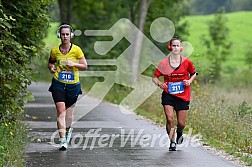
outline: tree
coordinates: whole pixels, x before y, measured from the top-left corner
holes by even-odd
[[[72,1],[68,0],[58,0],[58,4],[60,9],[59,12],[60,10],[60,16],[61,22],[70,24],[71,22],[72,16],[71,12],[72,13],[73,6],[72,5]]]
[[[178,32],[184,32],[186,26],[179,26],[178,22],[187,10],[185,7],[186,1],[176,0],[120,0],[116,1],[102,0],[98,1],[82,0],[75,0],[71,1],[73,10],[65,11],[71,14],[70,21],[75,28],[82,30],[90,29],[105,30],[109,28],[117,21],[122,18],[127,18],[138,27],[139,30],[148,36],[149,32],[149,28],[152,21],[159,17],[166,17],[172,20],[176,25],[176,29],[178,26]],[[137,77],[139,66],[139,57],[141,53],[142,41],[141,36],[137,35],[135,38],[134,45],[132,48],[132,58],[130,58],[128,64],[132,66],[130,67],[134,72],[131,79],[135,84],[137,81]],[[92,55],[92,59],[95,57],[95,53],[90,51],[91,49],[92,39],[89,37],[85,37],[77,39],[73,40],[78,40],[80,47],[88,47],[86,54]],[[126,48],[119,46],[118,50],[106,56],[109,58],[113,58],[118,56]],[[59,6],[68,6],[67,1],[65,0],[58,0],[61,5]],[[124,46],[128,45],[126,41],[123,41]],[[165,45],[162,49],[167,47]]]
[[[191,6],[192,6],[191,11],[192,14],[209,14],[216,13],[220,7],[224,7],[226,11],[229,5],[227,4],[230,4],[230,0],[220,0],[222,1],[216,0],[195,0],[190,2],[192,3]]]
[[[250,0],[238,0],[240,1],[234,0],[195,0],[190,0],[190,6],[191,6],[190,10],[190,14],[195,15],[210,14],[215,13],[217,12],[219,8],[223,7],[227,13],[228,12],[241,11],[248,10],[252,10],[252,1]]]
[[[206,54],[211,64],[210,70],[210,74],[211,78],[213,81],[219,79],[220,79],[222,62],[226,60],[226,58],[230,52],[231,43],[228,39],[229,34],[229,30],[226,24],[227,22],[227,18],[225,18],[223,14],[225,9],[221,8],[215,15],[214,19],[213,20],[209,22],[209,35],[210,39],[204,39],[205,46],[207,47],[207,52]]]
[[[252,67],[252,48],[251,50],[252,46],[251,44],[247,44],[246,50],[245,53],[245,64],[247,64],[250,70]]]
[[[133,54],[131,61],[132,59],[132,71],[134,72],[132,78],[133,85],[137,83],[137,79],[139,66],[139,62],[141,51],[142,45],[143,39],[139,32],[137,35],[135,39],[135,44],[133,47],[132,56]],[[153,0],[141,0],[140,3],[139,17],[138,20],[139,20],[138,25],[138,29],[142,32],[144,33],[144,28],[148,11],[150,5],[152,1]],[[132,17],[132,22],[136,19]],[[131,13],[131,16],[136,15],[133,13]]]

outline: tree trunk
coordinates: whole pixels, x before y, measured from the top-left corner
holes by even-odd
[[[137,82],[137,78],[138,74],[139,64],[141,53],[142,44],[143,40],[143,36],[141,34],[142,31],[143,34],[144,32],[144,27],[148,10],[149,6],[151,2],[151,0],[141,0],[140,9],[139,19],[139,23],[138,28],[141,32],[140,31],[135,38],[135,41],[133,45],[133,49],[132,56],[133,54],[132,61],[132,75],[133,73],[132,80],[133,84],[136,84]]]
[[[60,18],[62,23],[64,23],[71,24],[71,20],[72,4],[73,2],[69,1],[71,0],[58,0],[59,7],[60,13]]]

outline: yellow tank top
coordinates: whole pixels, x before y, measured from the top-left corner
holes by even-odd
[[[79,70],[75,67],[70,67],[66,66],[67,59],[68,60],[70,60],[76,63],[78,63],[80,58],[82,58],[84,55],[81,49],[76,45],[72,44],[70,48],[70,51],[66,54],[62,54],[59,48],[59,46],[54,47],[51,51],[50,55],[51,59],[56,60],[55,67],[56,65],[56,71],[54,75],[54,78],[59,81],[63,83],[70,84],[75,84],[79,82]]]

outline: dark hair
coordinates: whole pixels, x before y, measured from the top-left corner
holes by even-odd
[[[61,23],[61,25],[59,27],[58,31],[61,32],[61,29],[64,28],[69,28],[72,33],[73,31],[73,29],[70,24],[65,23]]]
[[[170,43],[171,45],[174,40],[179,40],[181,43],[181,39],[176,35],[174,35],[174,36],[170,41]]]
[[[174,35],[174,37],[168,42],[167,49],[170,51],[172,51],[172,46],[171,48],[172,43],[174,40],[178,40],[182,43],[181,39],[176,35]]]

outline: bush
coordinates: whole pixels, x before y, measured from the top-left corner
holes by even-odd
[[[0,25],[0,69],[0,116],[1,114],[0,123],[0,137],[1,141],[0,154],[1,159],[0,166],[19,166],[23,163],[22,159],[26,136],[26,125],[21,122],[24,111],[24,104],[33,99],[33,98],[26,88],[31,82],[32,71],[30,67],[31,62],[31,58],[43,54],[44,43],[42,41],[45,35],[45,33],[50,21],[48,16],[47,9],[52,0],[34,1],[20,1],[16,0],[10,1],[2,0],[0,3],[0,16],[1,20]]]

